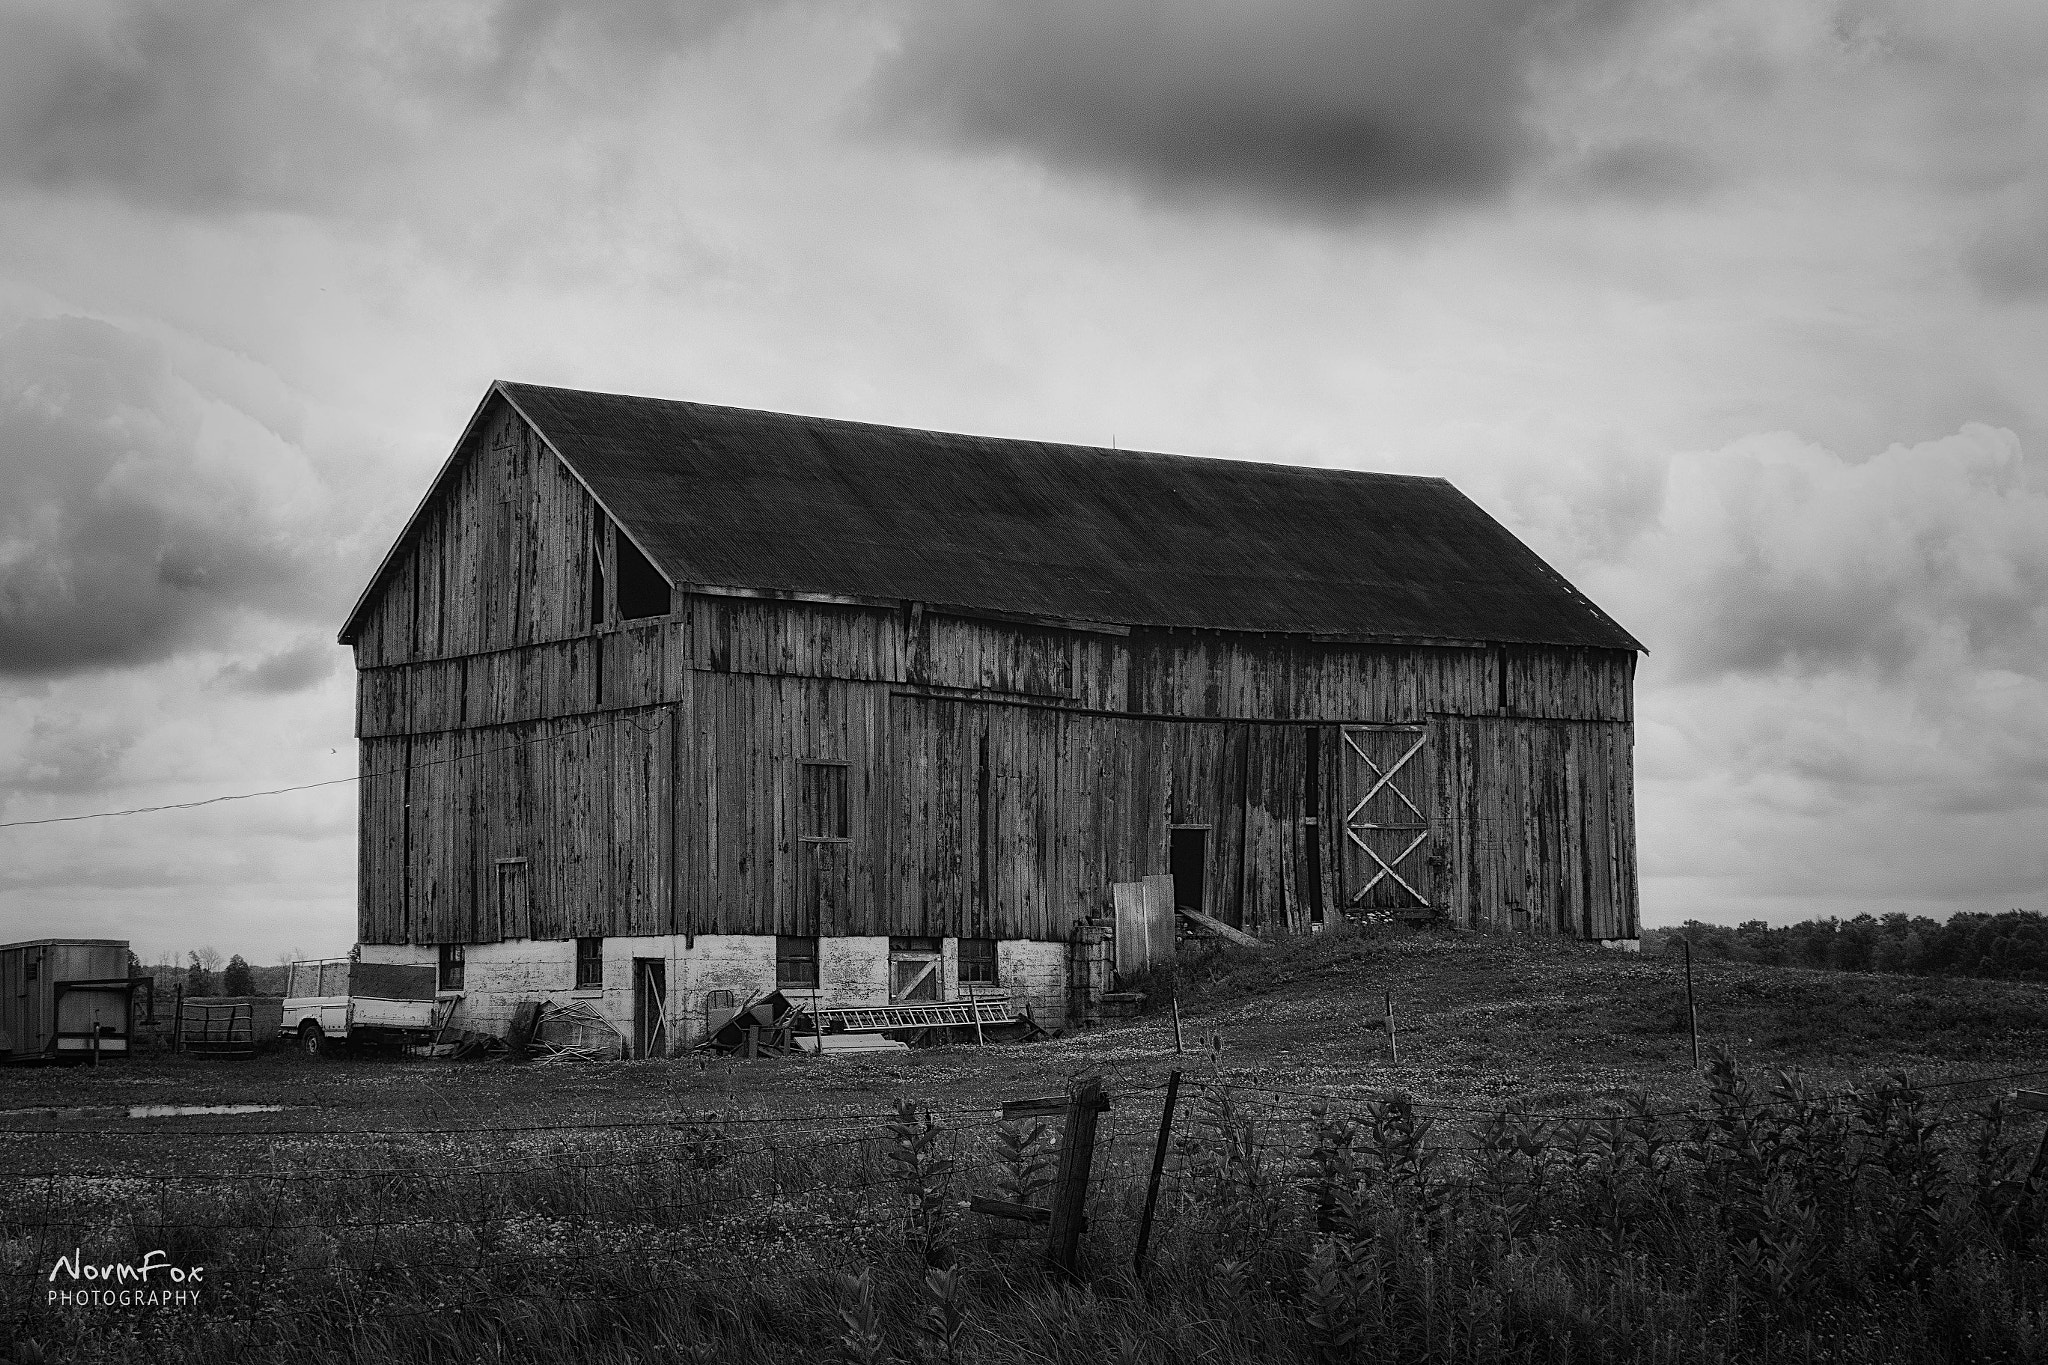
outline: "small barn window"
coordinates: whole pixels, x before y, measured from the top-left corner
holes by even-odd
[[[464,945],[459,943],[443,943],[439,945],[438,978],[438,989],[445,991],[459,991],[464,989]]]
[[[846,841],[850,838],[847,767],[844,763],[805,763],[802,767],[802,811],[801,838],[809,840]]]
[[[813,936],[777,936],[776,983],[778,987],[816,989],[819,983],[818,964],[818,939]]]
[[[575,989],[601,989],[603,984],[602,937],[578,937],[576,941]]]
[[[959,942],[958,979],[963,984],[999,984],[997,963],[996,940],[991,938],[961,938]]]
[[[631,540],[622,534],[615,534],[615,556],[619,613],[623,619],[631,620],[663,616],[671,611],[671,591],[669,583]]]

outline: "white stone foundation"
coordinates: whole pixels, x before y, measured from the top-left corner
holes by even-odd
[[[735,1006],[776,987],[776,938],[769,935],[676,935],[604,939],[602,986],[596,990],[575,988],[575,940],[517,940],[465,945],[462,1000],[452,1026],[504,1036],[519,1003],[535,1000],[589,1002],[629,1040],[635,1038],[634,960],[645,958],[665,962],[667,1033],[675,1053],[685,1051],[703,1036],[706,997],[713,991],[731,991]],[[958,940],[942,940],[941,992],[945,999],[1006,997],[1016,1014],[1028,1009],[1041,1026],[1055,1029],[1066,1022],[1068,945],[1064,942],[1001,939],[997,946],[998,985],[972,984],[963,988],[958,979]],[[819,938],[819,989],[785,989],[791,999],[829,1009],[887,1004],[889,993],[889,939],[884,936]],[[438,965],[437,944],[362,945],[359,953],[365,962]]]

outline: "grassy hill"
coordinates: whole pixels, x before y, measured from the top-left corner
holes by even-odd
[[[1693,1088],[1682,962],[1542,939],[1419,933],[1390,928],[1312,936],[1261,950],[1231,947],[1186,949],[1176,969],[1148,982],[1155,1002],[1178,995],[1185,1028],[1221,1032],[1228,1063],[1313,1089],[1402,1088],[1422,1096],[1479,1103],[1515,1099],[1541,1105],[1645,1089],[1658,1095]],[[1831,1087],[1898,1071],[1925,1082],[2048,1065],[2048,987],[2032,984],[1695,962],[1694,985],[1702,1044],[1731,1046],[1750,1070],[1793,1069]],[[1382,1020],[1388,994],[1395,1006],[1401,1063],[1389,1063]]]

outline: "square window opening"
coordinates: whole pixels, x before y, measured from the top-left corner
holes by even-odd
[[[444,991],[460,991],[464,989],[465,958],[465,945],[458,943],[441,943],[438,949],[438,989]]]
[[[602,937],[579,937],[576,941],[575,989],[601,989],[603,985]]]
[[[818,939],[812,936],[777,936],[776,983],[779,988],[817,989],[819,983],[818,964]]]
[[[992,938],[961,938],[959,942],[958,974],[961,984],[1000,984],[998,975],[996,941]]]

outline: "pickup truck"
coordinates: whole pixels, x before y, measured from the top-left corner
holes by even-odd
[[[349,957],[296,961],[290,965],[279,1036],[292,1040],[310,1058],[337,1046],[385,1046],[430,1042],[437,1024],[437,969],[431,965],[418,966],[361,962]]]

